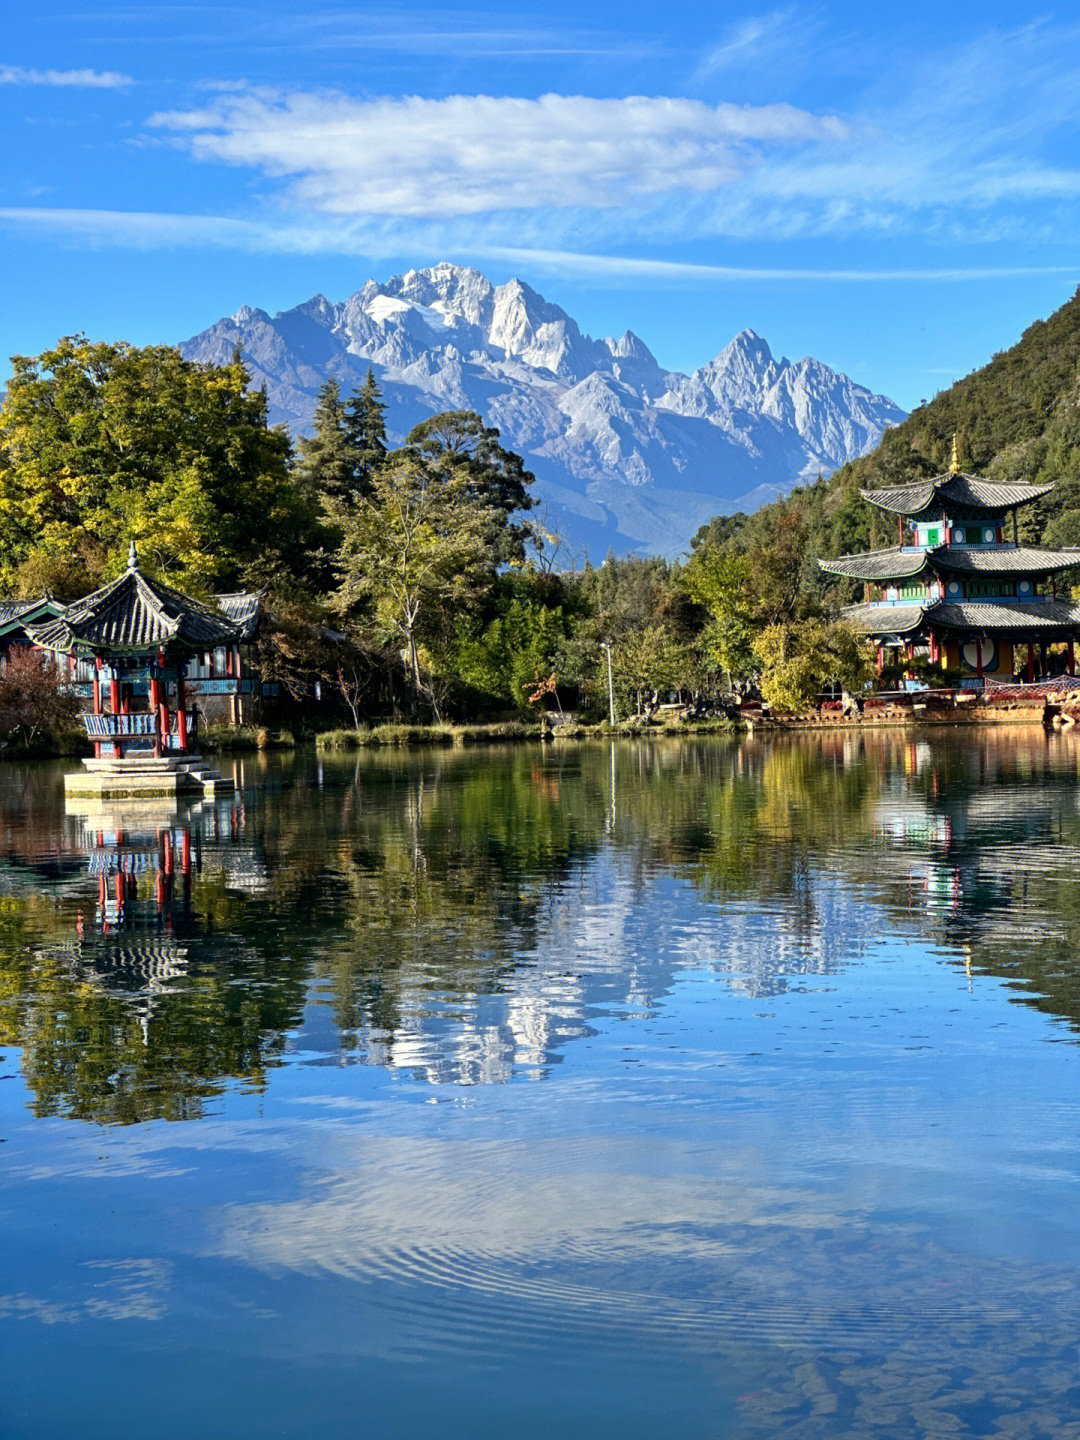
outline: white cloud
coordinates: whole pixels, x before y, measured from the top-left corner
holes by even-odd
[[[103,72],[90,69],[62,70],[49,69],[44,70],[0,63],[0,84],[109,89],[123,88],[134,84],[133,78],[122,73],[107,71]]]
[[[716,105],[680,98],[635,96],[616,99],[551,94],[532,99],[478,95],[433,100],[417,97],[358,100],[335,94],[294,94],[283,97],[254,92],[223,94],[205,108],[156,114],[149,123],[174,134],[197,159],[254,168],[269,177],[289,179],[291,203],[338,215],[451,216],[547,208],[623,209],[646,206],[674,193],[708,194],[732,182],[768,154],[814,143],[835,143],[847,137],[847,125],[835,116],[816,115],[785,103],[760,106]]]

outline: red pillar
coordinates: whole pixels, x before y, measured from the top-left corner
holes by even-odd
[[[1031,684],[1034,680],[1034,645],[1033,641],[1029,641],[1028,645],[1027,666],[1027,682]]]
[[[1068,666],[1068,674],[1075,677],[1075,646],[1074,641],[1070,639],[1067,646]]]
[[[178,742],[180,751],[185,754],[187,750],[187,733],[185,679],[183,669],[181,666],[178,670],[177,689],[177,708]]]
[[[152,668],[150,673],[149,684],[149,711],[154,717],[155,730],[154,753],[155,757],[159,757],[162,753],[161,744],[160,719],[160,692],[156,669]]]
[[[102,663],[100,656],[95,658],[95,666],[93,678],[93,715],[100,716],[102,712],[102,701],[100,671]],[[100,757],[101,751],[101,744],[95,740],[94,745],[95,757]]]
[[[979,679],[983,679],[982,642],[982,637],[977,635],[976,640],[977,663],[976,666],[976,672]]]
[[[120,683],[114,668],[110,685],[110,693],[111,713],[113,717],[118,717],[120,713]],[[113,756],[119,758],[123,753],[122,747],[118,740],[114,740],[113,747]]]

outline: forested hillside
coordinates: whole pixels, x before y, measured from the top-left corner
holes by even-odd
[[[877,450],[750,516],[718,518],[697,535],[695,547],[708,538],[741,546],[771,534],[782,516],[796,506],[808,528],[804,582],[811,587],[823,584],[815,560],[894,542],[893,522],[859,498],[859,490],[940,473],[947,467],[955,434],[962,469],[998,480],[1032,483],[1056,482],[1054,494],[1020,512],[1021,538],[1034,543],[1080,545],[1080,291],[1047,320],[1032,324],[1016,345],[935,397],[886,434]]]

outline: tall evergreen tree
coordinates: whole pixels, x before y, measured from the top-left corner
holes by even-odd
[[[356,481],[357,455],[350,433],[346,404],[342,401],[338,382],[329,378],[319,391],[313,418],[313,433],[310,437],[302,436],[298,439],[294,474],[298,487],[309,500],[315,502],[346,499],[354,492]]]
[[[385,405],[370,365],[363,386],[353,392],[345,406],[345,426],[353,467],[352,489],[355,496],[370,493],[375,473],[383,463],[386,453]]]

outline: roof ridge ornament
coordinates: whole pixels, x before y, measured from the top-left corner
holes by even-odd
[[[136,545],[134,538],[131,538],[129,545],[129,550],[127,566],[129,571],[136,571],[138,568],[138,559]]]
[[[951,454],[949,464],[949,474],[955,475],[960,473],[960,465],[958,453],[958,436],[956,431],[953,432]]]

